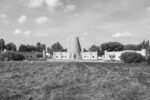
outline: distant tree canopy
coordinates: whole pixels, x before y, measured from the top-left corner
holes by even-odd
[[[36,51],[43,52],[41,51],[46,50],[46,45],[44,44],[39,43],[41,42],[37,42],[36,45]]]
[[[51,47],[51,52],[55,52],[64,51],[63,46],[58,42],[56,43],[54,43]]]
[[[8,43],[7,43],[5,47],[6,49],[7,50],[12,51],[16,51],[17,49],[16,45],[12,42]]]
[[[104,52],[106,50],[109,51],[122,51],[124,47],[123,44],[122,44],[118,42],[109,42],[101,44],[101,48]]]
[[[103,49],[102,51],[100,47],[101,46],[96,46],[95,44],[93,45],[89,48],[89,51],[94,52],[96,52],[97,50],[98,56],[102,56],[104,53]]]
[[[145,41],[147,40],[145,40],[139,44],[138,47],[140,50],[143,49],[148,49],[150,47],[149,40]]]
[[[32,45],[27,45],[21,44],[19,47],[19,51],[23,52],[27,52],[36,51],[36,47]]]
[[[5,48],[5,40],[4,39],[0,39],[0,51],[3,51]]]
[[[83,52],[87,52],[89,51],[85,48],[83,48]]]
[[[126,44],[128,45],[124,45],[124,50],[140,50],[140,49],[137,45],[131,44]]]
[[[21,44],[19,47],[19,51],[24,52],[30,52],[34,51],[41,52],[44,50],[46,50],[46,45],[44,44],[39,43],[41,42],[37,42],[36,46],[32,45],[27,45]]]

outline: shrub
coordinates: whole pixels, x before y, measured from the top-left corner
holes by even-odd
[[[24,56],[16,52],[6,52],[1,55],[1,60],[7,60],[5,59],[10,60],[17,61],[24,60],[26,58]]]
[[[147,59],[147,63],[150,64],[150,54]]]
[[[120,57],[123,62],[128,63],[139,63],[144,61],[144,57],[140,54],[135,52],[126,52],[122,54],[121,57]]]
[[[41,58],[43,57],[43,54],[37,54],[36,57]]]

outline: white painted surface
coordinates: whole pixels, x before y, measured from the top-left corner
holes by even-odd
[[[111,60],[111,57],[109,57],[114,55],[115,56],[114,60],[119,60],[120,61],[121,60],[120,57],[122,53],[129,52],[134,52],[139,53],[143,56],[146,56],[146,50],[144,49],[143,49],[140,51],[127,50],[123,51],[111,52],[105,51],[104,58],[104,60]]]

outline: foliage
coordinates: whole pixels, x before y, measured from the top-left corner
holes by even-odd
[[[51,52],[55,52],[64,51],[63,46],[58,42],[56,43],[54,43],[51,47]]]
[[[12,60],[17,61],[24,60],[26,58],[24,56],[16,52],[4,52],[6,53],[2,53],[1,57],[1,61],[2,60],[8,59],[6,60]]]
[[[101,48],[104,52],[106,50],[109,51],[122,51],[123,49],[123,45],[121,43],[117,42],[109,42],[101,44]]]
[[[124,50],[140,50],[140,49],[137,45],[131,44],[127,44],[129,45],[124,45]]]
[[[126,63],[136,63],[143,62],[144,61],[144,57],[140,54],[135,52],[126,52],[122,54],[120,58],[122,58],[120,59]]]
[[[89,48],[89,51],[93,52],[97,52],[98,54],[98,56],[100,56],[104,55],[104,51],[100,49],[100,46],[96,46],[95,44],[93,45]]]
[[[36,45],[36,51],[41,52],[44,50],[46,50],[46,45],[39,42],[37,42]]]
[[[2,52],[5,48],[5,40],[4,39],[0,39],[0,49]]]
[[[145,41],[147,40],[145,40],[139,44],[138,47],[140,50],[143,49],[148,49],[150,45],[149,44],[149,40]]]
[[[46,45],[45,44],[41,44],[39,41],[36,45],[37,46],[31,45],[27,45],[21,44],[19,47],[19,51],[24,52],[30,52],[34,51],[41,52],[46,49]]]
[[[43,54],[38,54],[35,56],[39,58],[43,57]]]
[[[147,61],[148,64],[150,64],[150,56],[149,54]]]
[[[6,46],[6,50],[12,51],[16,51],[17,49],[16,45],[12,42],[11,42],[7,44],[6,44],[5,48]]]
[[[36,47],[32,45],[27,45],[21,44],[19,47],[19,51],[22,52],[27,52],[36,51]]]

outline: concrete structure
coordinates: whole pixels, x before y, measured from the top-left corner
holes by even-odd
[[[53,59],[58,60],[97,60],[98,59],[97,52],[82,52],[81,45],[80,44],[79,37],[75,36],[71,36],[69,39],[68,52],[53,52]]]
[[[69,46],[68,51],[70,54],[70,59],[78,59],[78,60],[82,58],[81,55],[81,46],[79,40],[79,38],[74,36],[71,36],[69,40]]]
[[[105,51],[104,56],[104,60],[116,60],[120,61],[121,60],[120,57],[122,53],[129,52],[134,52],[139,53],[143,56],[146,57],[146,49],[143,49],[140,51],[127,50],[123,51],[111,52]]]
[[[80,59],[85,60],[97,60],[98,59],[97,52],[80,52],[80,58],[72,58],[75,57],[71,55],[73,54],[69,52],[53,52],[53,59],[58,60],[82,60]]]

